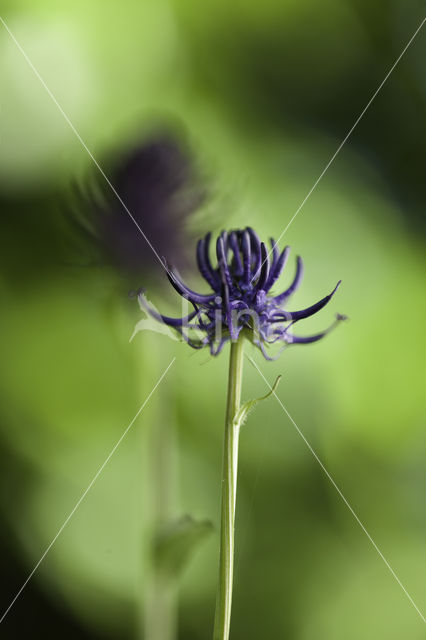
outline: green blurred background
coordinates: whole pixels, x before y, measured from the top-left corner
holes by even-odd
[[[150,541],[155,503],[156,449],[159,433],[174,441],[167,468],[171,487],[169,515],[212,520],[215,529],[194,550],[178,581],[179,639],[193,640],[211,637],[217,572],[221,455],[227,360],[226,352],[216,359],[153,333],[140,333],[128,343],[141,311],[127,293],[150,281],[150,299],[172,314],[180,311],[180,302],[158,269],[126,277],[109,263],[96,261],[69,221],[70,186],[94,171],[90,158],[2,25],[0,29],[0,202],[2,214],[0,264],[2,378],[0,383],[2,612],[8,605],[173,356],[174,365],[0,627],[5,638],[30,633],[33,637],[136,638],[151,573]],[[423,18],[421,1],[311,0],[235,0],[161,0],[58,3],[46,0],[2,0],[0,13],[96,158],[110,158],[165,123],[184,137],[209,191],[208,201],[188,221],[188,242],[205,231],[251,225],[263,236],[279,236],[355,120]],[[424,258],[426,39],[421,32],[282,240],[306,261],[305,281],[292,306],[301,308],[329,292],[339,278],[344,281],[331,306],[306,324],[307,333],[327,326],[337,310],[351,319],[316,346],[289,349],[276,364],[252,353],[268,380],[283,373],[279,396],[421,610],[426,611],[426,488]],[[270,400],[257,408],[242,431],[237,516],[237,547],[232,639],[338,640],[424,638],[424,623],[276,401]],[[263,396],[267,385],[248,363],[243,396]],[[195,288],[200,283],[192,260],[186,275]],[[141,237],[140,252],[150,252]]]

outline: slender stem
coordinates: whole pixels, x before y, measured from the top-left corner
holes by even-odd
[[[229,368],[228,389],[225,426],[223,457],[220,549],[219,572],[214,631],[214,640],[228,640],[229,636],[231,613],[233,580],[235,515],[237,480],[239,427],[234,421],[240,405],[243,364],[243,338],[231,344]]]

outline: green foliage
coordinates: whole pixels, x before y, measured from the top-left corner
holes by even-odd
[[[185,568],[200,544],[213,530],[212,522],[208,520],[203,520],[199,521],[195,520],[189,515],[185,515],[167,526],[157,535],[154,541],[153,561],[158,570],[173,578],[177,578]]]

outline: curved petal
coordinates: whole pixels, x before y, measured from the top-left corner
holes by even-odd
[[[210,302],[214,300],[216,294],[212,294],[208,295],[200,294],[192,290],[184,284],[177,274],[174,269],[167,267],[167,276],[170,282],[175,289],[180,295],[185,296],[192,302],[200,304],[205,304]]]
[[[283,313],[287,320],[295,321],[309,317],[313,315],[319,311],[329,302],[340,285],[341,281],[339,281],[333,291],[322,299],[313,305],[309,307],[302,310],[293,312],[285,311]]]
[[[222,277],[222,283],[224,278],[229,288],[232,286],[232,280],[227,261],[226,248],[225,244],[226,240],[225,231],[217,238],[216,249],[219,269]]]
[[[290,246],[286,246],[283,251],[275,262],[271,268],[268,280],[265,286],[265,292],[269,291],[281,275],[288,258],[290,250]]]
[[[243,265],[241,259],[240,251],[237,234],[232,231],[228,238],[228,243],[232,250],[233,251],[235,267],[235,275],[240,278],[243,274]]]
[[[226,343],[231,339],[228,335],[227,337],[223,337],[220,341],[218,346],[215,348],[214,342],[210,344],[210,352],[212,356],[218,356],[221,351]]]
[[[324,337],[336,327],[341,321],[345,321],[348,317],[338,314],[337,313],[336,320],[329,327],[320,333],[305,337],[301,337],[286,333],[286,341],[290,344],[308,344],[313,343],[320,340]]]
[[[261,262],[260,275],[257,283],[256,284],[257,291],[264,290],[266,283],[268,279],[269,271],[269,259],[267,250],[265,245],[262,241],[261,246]]]
[[[140,303],[147,312],[155,319],[166,324],[171,327],[177,328],[185,326],[198,314],[198,311],[193,311],[188,315],[182,318],[175,318],[169,317],[159,313],[148,304],[145,298],[142,294],[139,294],[138,299]]]
[[[271,270],[275,268],[275,265],[278,258],[278,248],[277,244],[274,239],[274,238],[270,237],[269,240],[271,247],[272,256],[271,265]]]
[[[210,242],[211,238],[211,232],[207,233],[207,234],[205,238],[204,249],[204,256],[206,264],[209,270],[212,274],[216,281],[216,286],[220,285],[220,279],[216,269],[212,266],[209,255]]]
[[[207,344],[203,341],[195,342],[187,335],[181,330],[178,330],[180,335],[187,344],[191,347],[195,349],[202,349]]]
[[[299,286],[301,282],[303,275],[303,263],[301,257],[297,255],[296,262],[296,271],[295,276],[291,285],[282,293],[272,298],[276,303],[276,304],[280,304],[290,297]]]
[[[256,233],[251,227],[247,227],[251,242],[251,250],[253,263],[252,268],[252,275],[251,280],[258,278],[258,273],[260,269],[261,263],[261,242],[259,237]]]
[[[266,360],[270,361],[274,361],[278,359],[281,355],[283,351],[287,348],[288,345],[284,344],[274,356],[270,356],[266,351],[265,344],[262,340],[259,345],[261,350],[261,351]]]
[[[206,238],[200,239],[197,244],[197,249],[196,254],[198,267],[201,274],[214,290],[218,284],[217,274],[214,272],[208,259],[208,246],[206,249],[207,235]]]
[[[249,286],[251,279],[251,250],[250,237],[248,231],[244,230],[241,243],[242,249],[243,260],[244,272],[244,281],[245,285]]]

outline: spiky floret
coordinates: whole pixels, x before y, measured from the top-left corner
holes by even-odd
[[[198,348],[208,346],[212,355],[218,355],[227,341],[237,341],[242,332],[259,348],[268,360],[276,359],[284,348],[291,344],[308,344],[320,340],[345,316],[337,315],[334,323],[322,332],[306,337],[296,336],[290,330],[294,324],[317,313],[328,303],[340,285],[340,280],[331,293],[307,308],[297,311],[289,311],[285,309],[287,302],[300,285],[303,273],[303,264],[300,257],[296,257],[296,270],[292,283],[279,295],[271,295],[270,291],[280,277],[289,256],[289,246],[279,253],[274,239],[270,239],[271,250],[262,242],[251,227],[242,230],[222,231],[216,242],[217,265],[213,267],[210,257],[211,233],[198,241],[196,256],[199,271],[211,288],[212,293],[202,294],[192,290],[184,283],[175,269],[165,263],[168,278],[175,290],[192,305],[194,311],[181,318],[172,318],[158,313],[150,306],[142,292],[139,296],[140,303],[153,317],[178,331],[191,347]],[[266,351],[267,345],[281,343],[281,349],[272,358]]]

